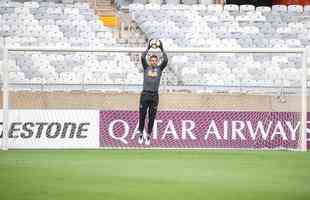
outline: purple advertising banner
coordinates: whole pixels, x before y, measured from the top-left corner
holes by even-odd
[[[300,128],[300,113],[288,112],[247,112],[225,111],[161,111],[157,113],[152,135],[150,147],[163,148],[291,148],[297,148],[298,142],[298,136]],[[140,145],[137,141],[138,119],[138,111],[100,111],[100,147],[131,148],[145,147],[145,144]],[[308,149],[310,144],[308,140]]]

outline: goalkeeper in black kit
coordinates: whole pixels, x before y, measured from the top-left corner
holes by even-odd
[[[158,91],[160,83],[161,77],[163,71],[167,65],[168,61],[168,57],[163,48],[163,43],[159,40],[150,40],[147,47],[146,51],[142,54],[141,58],[143,69],[143,90],[140,97],[139,110],[139,126],[138,143],[142,144],[144,140],[146,145],[150,145],[150,141],[157,110],[158,105],[159,101]],[[154,54],[150,55],[148,59],[147,58],[150,48],[158,48],[161,50],[163,61],[159,64],[159,59],[157,55]],[[147,134],[143,135],[144,126],[145,124],[145,120],[147,112],[149,117],[148,124]]]

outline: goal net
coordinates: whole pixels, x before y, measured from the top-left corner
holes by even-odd
[[[68,49],[10,48],[2,52],[2,128],[1,141],[3,149],[12,148],[114,148],[215,149],[272,149],[307,150],[307,144],[307,88],[306,52],[302,49],[245,49],[241,50],[231,49],[183,49],[167,50],[169,62],[162,75],[159,93],[159,103],[150,146],[139,145],[137,139],[140,94],[142,90],[143,74],[140,57],[143,49],[123,48],[97,49]],[[160,52],[152,52],[160,56]]]

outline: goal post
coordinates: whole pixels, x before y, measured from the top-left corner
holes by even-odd
[[[299,116],[300,126],[298,137],[298,144],[294,150],[307,151],[307,76],[308,72],[307,67],[307,57],[309,54],[309,48],[281,48],[277,49],[271,48],[244,48],[240,49],[236,48],[216,48],[212,49],[206,48],[175,48],[177,49],[167,48],[166,51],[168,54],[189,56],[194,53],[197,58],[201,54],[297,54],[301,55],[302,63],[300,81],[301,79],[300,92],[300,103],[301,107],[299,112],[296,114]],[[71,48],[49,47],[17,47],[3,46],[2,71],[2,94],[3,110],[2,117],[3,123],[2,146],[2,150],[7,150],[8,146],[10,125],[10,112],[16,108],[11,108],[10,105],[11,97],[9,96],[11,88],[10,86],[9,73],[8,54],[16,52],[25,53],[37,52],[46,53],[98,53],[129,54],[136,54],[138,55],[146,49],[142,48],[113,47],[109,48]],[[175,85],[170,87],[166,87],[165,77],[163,77],[162,83],[167,90],[172,91],[176,87],[180,88],[183,86]],[[126,92],[127,85],[123,83],[122,91]],[[190,88],[195,86],[189,86],[185,84],[183,88]],[[190,129],[186,129],[184,133],[185,134]],[[206,84],[205,87],[209,87],[211,85]],[[238,130],[236,130],[235,134],[239,134]],[[168,130],[169,123],[165,129]],[[217,137],[216,133],[213,137]],[[242,138],[242,134],[240,134],[239,136]],[[282,87],[277,88],[282,90]],[[230,108],[225,110],[231,110]],[[195,146],[189,146],[195,148]],[[278,133],[275,133],[276,136]],[[172,132],[172,136],[174,136]]]
[[[309,48],[305,48],[302,53],[302,78],[301,76],[302,84],[302,98],[301,96],[302,104],[301,102],[302,108],[301,129],[301,133],[300,142],[299,141],[300,146],[299,147],[301,151],[307,151],[307,108],[307,78],[308,74],[307,65],[307,56],[310,55]]]
[[[8,150],[7,144],[8,140],[9,120],[9,86],[8,81],[9,83],[8,66],[8,49],[4,46],[2,50],[3,54],[2,69],[2,98],[3,106],[2,104],[3,112],[2,116],[3,120],[3,128],[2,150]]]

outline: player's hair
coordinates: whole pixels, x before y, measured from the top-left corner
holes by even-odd
[[[152,55],[148,58],[152,59],[150,58],[154,58],[158,59],[158,56],[153,54],[154,55]]]

